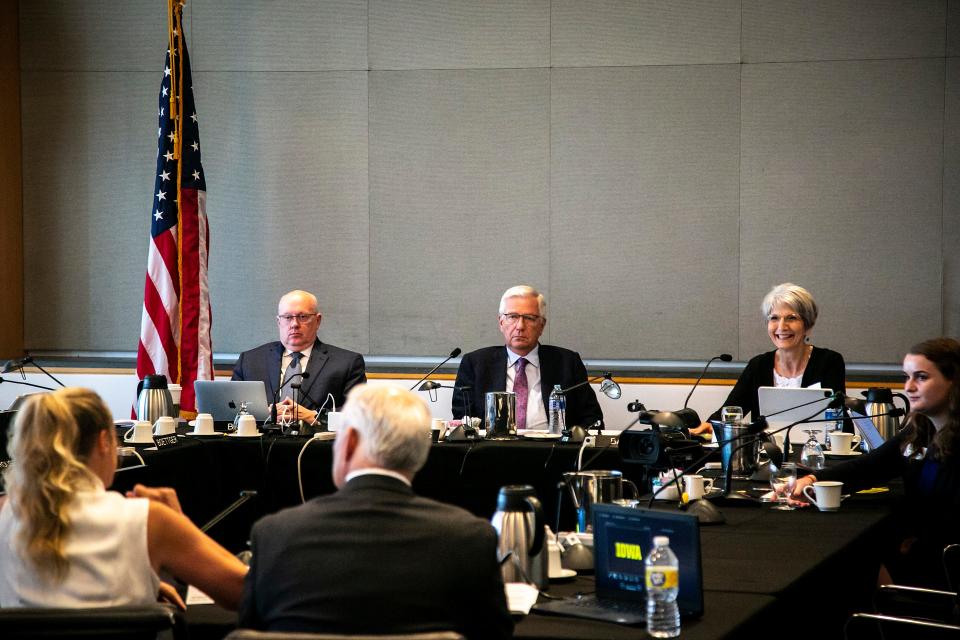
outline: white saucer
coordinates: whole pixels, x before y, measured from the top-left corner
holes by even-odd
[[[834,457],[839,458],[850,457],[854,457],[862,455],[862,452],[854,450],[848,452],[832,451],[825,451],[824,454],[827,457]]]
[[[255,434],[244,435],[237,433],[233,433],[225,434],[229,437],[238,438],[254,438],[263,436],[263,433],[259,432]]]
[[[224,436],[228,434],[222,432],[204,433],[200,433],[188,432],[180,435],[191,437],[207,437]]]
[[[138,445],[149,444],[153,446],[154,442],[152,438],[148,440],[124,440],[123,444],[128,445]]]
[[[577,572],[571,569],[561,569],[558,574],[550,575],[549,578],[551,580],[563,580],[572,578],[576,576]]]
[[[517,433],[522,437],[526,439],[549,440],[559,440],[562,436],[562,434],[551,433],[540,431],[526,431]]]

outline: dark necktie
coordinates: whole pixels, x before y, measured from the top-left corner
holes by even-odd
[[[518,429],[526,429],[526,424],[527,408],[529,392],[527,377],[525,370],[528,361],[522,357],[516,361],[515,365],[517,370],[515,376],[513,389],[516,396],[516,425]]]
[[[303,354],[300,352],[292,352],[290,356],[291,359],[284,376],[284,383],[286,386],[282,389],[281,400],[288,398],[293,399],[293,392],[292,385],[298,383],[292,377],[301,373],[300,361]]]

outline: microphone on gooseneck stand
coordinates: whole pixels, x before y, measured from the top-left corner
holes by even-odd
[[[462,351],[459,347],[451,351],[451,352],[447,357],[411,386],[409,390],[411,391],[415,390],[418,385],[423,382],[450,360],[460,355]]]
[[[8,361],[4,366],[0,374],[6,374],[18,370],[23,374],[23,367],[28,364],[32,364],[44,374],[56,383],[62,388],[66,386],[38,363],[34,359],[29,353],[25,357],[18,359]],[[46,390],[46,387],[24,383],[27,386],[32,386]]]
[[[712,363],[718,359],[724,362],[731,362],[733,358],[730,354],[724,353],[713,357],[708,361],[687,396],[682,409],[686,409],[694,391],[700,383],[706,372]]]
[[[298,378],[304,381],[309,379],[310,373],[306,371],[292,374],[285,382],[279,386],[273,397],[274,402],[271,407],[270,424],[276,426],[278,418],[277,413],[277,405],[283,389],[292,382]]]

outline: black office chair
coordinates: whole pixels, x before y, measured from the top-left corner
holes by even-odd
[[[960,544],[950,544],[945,547],[943,553],[943,564],[950,590],[956,592],[960,592]]]
[[[844,638],[851,640],[864,640],[868,639],[887,640],[893,640],[960,639],[960,626],[922,620],[875,614],[855,613],[847,621],[844,627]]]
[[[158,604],[136,607],[129,606],[79,609],[39,608],[0,608],[0,638],[7,640],[32,640],[38,638],[62,638],[76,640],[98,639],[115,640],[156,640],[158,633],[170,631],[175,639],[186,637],[184,619],[168,606]]]
[[[247,629],[237,629],[226,636],[223,640],[465,640],[461,634],[450,631],[429,632],[405,634],[375,635],[353,635],[314,633],[284,632],[266,632]]]

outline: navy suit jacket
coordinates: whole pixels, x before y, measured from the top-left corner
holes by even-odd
[[[513,623],[507,608],[501,573],[496,555],[497,534],[489,523],[457,507],[417,496],[407,484],[386,476],[366,475],[354,478],[335,494],[313,498],[304,504],[264,517],[253,527],[251,541],[253,556],[239,609],[239,626],[272,631],[306,631],[343,634],[389,634],[452,630],[474,639],[511,638]]]
[[[474,417],[483,417],[486,392],[506,390],[507,351],[504,345],[479,349],[463,356],[458,370],[455,386],[470,386],[470,391],[453,390],[452,411],[454,419],[463,418],[467,409],[465,395],[469,397],[469,408]],[[587,380],[587,371],[578,353],[559,347],[541,344],[539,350],[542,395],[545,409],[549,406],[549,396],[555,385],[559,384],[564,389]],[[604,418],[593,388],[589,384],[567,393],[566,420],[568,425],[588,427]]]
[[[310,375],[302,384],[300,392],[300,405],[315,411],[326,401],[328,393],[333,395],[338,408],[344,403],[347,392],[353,387],[366,381],[364,361],[362,355],[316,340],[306,370]],[[280,383],[281,360],[284,348],[281,342],[276,341],[242,353],[233,369],[232,380],[260,380],[265,383],[267,400],[270,404],[274,403]]]

